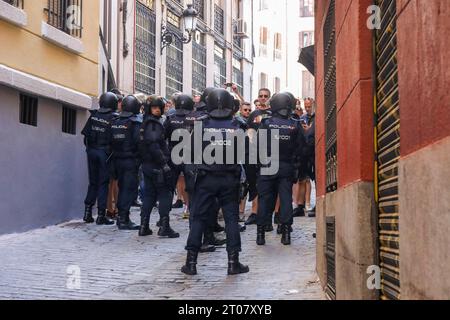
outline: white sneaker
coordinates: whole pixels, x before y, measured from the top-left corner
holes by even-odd
[[[312,211],[313,208],[312,207],[310,204],[306,204],[305,207],[305,211],[310,212],[308,211]]]

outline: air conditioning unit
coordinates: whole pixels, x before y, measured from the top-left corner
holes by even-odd
[[[238,19],[237,22],[236,28],[235,37],[244,38],[248,38],[247,29],[247,22],[242,19]]]

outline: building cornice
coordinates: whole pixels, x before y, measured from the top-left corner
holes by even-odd
[[[69,88],[56,84],[45,80],[0,64],[0,84],[28,93],[41,97],[50,99],[82,109],[92,109],[94,102],[93,98],[87,95]]]

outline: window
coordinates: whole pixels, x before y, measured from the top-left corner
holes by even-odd
[[[38,100],[37,98],[29,96],[24,94],[20,94],[20,123],[28,125],[37,127],[37,118]]]
[[[172,44],[167,47],[166,68],[166,97],[169,98],[175,93],[179,92],[183,92],[183,43],[174,37]],[[170,24],[168,24],[167,27],[169,31],[179,34],[182,39],[181,31]]]
[[[280,92],[281,84],[281,79],[279,77],[275,77],[274,80],[274,91],[275,93],[279,93]]]
[[[267,9],[268,9],[268,7],[267,0],[259,0],[259,11],[261,11]]]
[[[72,36],[76,37],[81,38],[82,34],[82,0],[48,0],[48,7],[46,10],[48,14],[48,18],[47,22],[54,27]]]
[[[235,58],[233,58],[233,83],[234,83],[238,86],[239,90],[240,93],[243,94],[243,78],[242,65],[242,61]]]
[[[260,73],[259,80],[259,88],[267,88],[268,86],[268,81],[267,74],[263,73]]]
[[[305,98],[315,98],[315,84],[313,75],[308,71],[302,71],[302,96]]]
[[[11,5],[16,7],[24,9],[23,8],[23,0],[2,0],[5,2]]]
[[[136,58],[135,69],[135,90],[149,95],[155,93],[155,85],[156,73],[155,68],[156,36],[156,16],[154,12],[140,1],[137,1],[136,6],[136,45],[135,54]]]
[[[214,86],[217,87],[222,87],[223,84],[226,83],[226,66],[225,53],[224,49],[219,46],[216,43],[215,48],[215,65],[214,82]]]
[[[314,44],[314,32],[312,31],[308,31],[304,32],[300,32],[299,35],[299,44],[300,48],[302,48],[310,46]]]
[[[202,34],[198,42],[193,40],[193,49],[192,80],[193,94],[200,94],[206,87],[206,71],[207,73],[206,60],[207,53],[206,51],[204,35]]]
[[[259,52],[259,56],[266,57],[267,55],[267,51],[268,35],[268,31],[267,27],[261,27],[260,30],[260,41]]]
[[[193,5],[195,9],[198,13],[198,17],[202,20],[205,21],[205,1],[203,0],[194,0],[193,3]]]
[[[77,111],[74,109],[64,106],[63,105],[62,114],[62,132],[73,135],[76,135],[76,125]]]
[[[111,25],[112,21],[111,8],[111,2],[108,0],[104,0],[103,3],[103,24],[102,28],[101,39],[107,49],[107,54],[110,59],[111,49]]]
[[[314,15],[314,0],[300,0],[300,17],[313,17]]]
[[[281,60],[282,56],[282,37],[281,33],[275,33],[274,38],[274,60]]]
[[[219,5],[215,4],[215,11],[214,28],[216,32],[222,35],[226,34],[225,33],[225,24],[224,11]]]

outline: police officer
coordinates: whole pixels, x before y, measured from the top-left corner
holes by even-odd
[[[202,236],[209,215],[215,213],[210,210],[216,198],[223,212],[226,225],[228,261],[228,274],[231,275],[249,272],[249,268],[239,263],[239,253],[241,249],[241,242],[238,222],[239,216],[239,200],[240,166],[235,160],[233,164],[223,164],[215,163],[209,164],[202,160],[202,164],[196,165],[196,177],[194,191],[192,195],[191,206],[192,221],[189,236],[186,247],[187,253],[186,263],[181,270],[184,274],[193,275],[197,274],[196,268],[198,253],[202,245]],[[227,141],[226,132],[238,133],[240,126],[233,118],[234,104],[233,97],[225,89],[216,89],[208,95],[207,104],[207,110],[210,118],[203,121],[202,141],[209,132],[220,132],[225,136],[223,142]],[[228,159],[227,154],[231,150],[223,145],[226,144],[212,138],[203,143],[203,150],[210,148],[213,141],[216,147],[222,148],[224,159]]]
[[[111,127],[111,122],[114,116],[113,113],[117,108],[118,104],[118,97],[114,94],[109,92],[101,95],[99,101],[100,109],[91,111],[91,115],[82,131],[88,159],[89,183],[88,191],[85,200],[85,211],[83,220],[87,223],[93,223],[92,208],[97,200],[98,210],[98,216],[96,222],[99,225],[110,225],[115,223],[106,218],[107,198],[108,194],[109,176],[108,163],[110,159]]]
[[[175,111],[172,115],[168,115],[164,123],[165,131],[165,135],[168,140],[170,154],[173,149],[178,143],[178,142],[171,141],[172,134],[177,130],[187,130],[188,132],[192,132],[196,118],[190,115],[194,112],[194,101],[190,96],[182,94],[178,94],[174,99]],[[174,191],[177,187],[177,184],[181,173],[185,174],[184,175],[183,179],[186,178],[185,170],[184,169],[184,165],[175,165],[171,163],[171,166],[173,170],[173,177],[175,185],[173,187]],[[180,196],[184,193],[184,182],[181,185],[182,190],[178,190]],[[188,216],[188,209],[186,209],[185,213],[186,219]],[[187,202],[188,202],[188,199],[183,199]]]
[[[203,92],[201,96],[200,101],[199,103],[195,105],[195,112],[196,113],[193,115],[197,117],[197,121],[202,121],[200,120],[204,119],[207,114],[207,100],[206,102],[208,95],[216,89],[212,87],[207,87]]]
[[[138,159],[138,148],[140,128],[142,121],[138,116],[141,109],[141,104],[136,97],[131,95],[124,98],[122,105],[122,112],[112,122],[111,130],[112,134],[112,140],[113,162],[115,170],[117,174],[119,191],[117,205],[119,213],[119,218],[117,223],[119,230],[137,230],[140,228],[130,220],[130,209],[137,196],[138,188],[138,170],[139,166]]]
[[[149,227],[151,211],[156,205],[156,201],[160,202],[158,206],[160,217],[160,227],[157,236],[173,238],[178,238],[179,234],[170,227],[170,221],[169,214],[171,210],[173,195],[173,186],[174,186],[172,170],[170,166],[170,152],[164,132],[164,127],[161,122],[161,118],[164,112],[165,104],[162,98],[158,98],[148,100],[144,105],[145,113],[144,122],[141,127],[140,134],[140,152],[143,163],[142,167],[144,175],[145,186],[143,204],[141,215],[141,226],[139,232],[139,236],[147,236],[153,234]]]
[[[287,245],[291,244],[291,235],[293,221],[292,192],[294,178],[298,165],[298,160],[301,156],[304,144],[304,137],[298,124],[290,118],[293,110],[293,103],[291,97],[286,94],[277,94],[271,100],[270,104],[271,106],[272,116],[263,120],[259,130],[267,130],[267,136],[269,140],[272,135],[272,130],[277,130],[280,132],[274,135],[275,141],[268,141],[267,145],[269,149],[268,152],[271,156],[272,161],[278,161],[279,165],[279,169],[277,173],[272,175],[263,175],[261,170],[258,180],[257,187],[259,199],[259,205],[257,219],[257,245],[265,245],[265,227],[271,220],[278,196],[280,197],[280,217],[282,238],[281,239],[282,244]],[[272,143],[279,143],[279,154],[272,153],[273,148]]]

